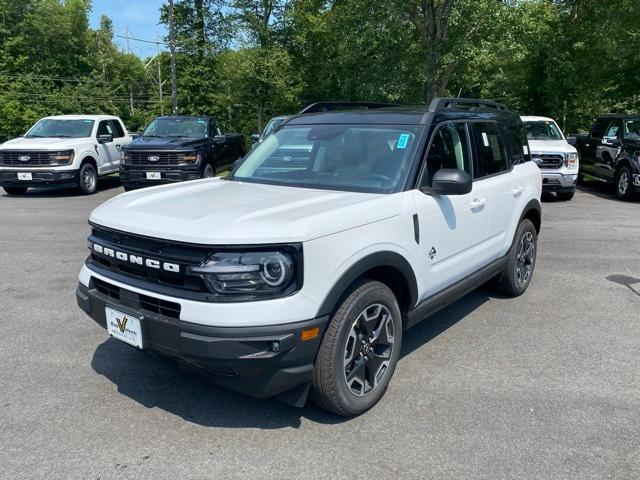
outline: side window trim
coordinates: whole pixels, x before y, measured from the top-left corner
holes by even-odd
[[[422,156],[421,163],[414,188],[419,189],[422,183],[423,178],[427,170],[427,166],[428,156],[437,133],[438,133],[439,129],[448,124],[457,124],[461,123],[464,124],[466,134],[467,146],[467,152],[469,163],[470,174],[473,180],[474,172],[474,157],[475,153],[473,148],[469,148],[472,146],[469,124],[474,120],[464,119],[459,119],[455,120],[443,120],[434,127],[427,143],[427,146]]]

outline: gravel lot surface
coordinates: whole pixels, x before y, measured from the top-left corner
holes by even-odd
[[[500,298],[487,288],[473,293],[407,333],[401,360],[387,395],[375,409],[356,419],[346,420],[330,416],[311,404],[302,409],[246,398],[184,373],[168,361],[157,361],[112,339],[76,306],[74,293],[79,269],[86,255],[87,217],[94,207],[122,191],[117,179],[108,179],[95,196],[83,197],[72,191],[47,190],[31,191],[24,197],[0,197],[0,479],[217,478],[388,478],[559,479],[640,478],[640,202],[618,202],[607,189],[591,184],[581,188],[572,202],[545,201],[537,267],[531,288],[519,299]]]

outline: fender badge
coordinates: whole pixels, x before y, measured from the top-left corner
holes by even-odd
[[[432,247],[428,255],[431,261],[432,260],[436,257],[437,252],[435,248],[436,247]]]

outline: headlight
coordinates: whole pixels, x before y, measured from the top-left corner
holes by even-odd
[[[578,154],[576,153],[567,153],[566,156],[567,167],[570,169],[575,169],[577,168],[578,160]]]
[[[49,154],[50,161],[49,164],[53,166],[58,166],[69,165],[73,162],[74,154],[74,150],[70,150],[64,151],[53,152]]]
[[[189,164],[191,163],[196,164],[200,163],[202,157],[201,153],[193,152],[190,152],[182,154],[182,160],[185,164]]]
[[[245,301],[281,297],[296,292],[300,287],[301,279],[298,273],[297,264],[297,252],[292,248],[288,250],[255,251],[239,252],[219,252],[208,257],[206,261],[199,266],[190,268],[190,273],[201,277],[211,292],[229,301]]]
[[[129,155],[126,151],[122,151],[121,154],[121,158],[120,160],[122,164],[126,164],[129,159]]]

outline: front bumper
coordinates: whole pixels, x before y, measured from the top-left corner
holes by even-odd
[[[78,170],[44,170],[26,169],[24,170],[0,170],[0,186],[10,186],[33,187],[52,185],[65,185],[74,186],[78,185],[78,181],[79,177]],[[32,173],[32,180],[27,181],[18,179],[18,172],[23,173]]]
[[[76,291],[78,305],[95,321],[106,330],[106,319],[105,308],[109,307],[140,319],[144,349],[178,361],[197,371],[204,373],[215,383],[247,395],[260,398],[283,396],[299,387],[303,392],[300,397],[305,399],[319,345],[329,316],[283,325],[251,327],[225,327],[198,325],[144,309],[139,295],[132,291],[120,290],[120,298],[116,300],[98,290],[92,280],[88,287],[80,283]],[[301,331],[316,327],[320,329],[320,335],[309,341],[301,341]],[[300,399],[293,399],[288,403],[299,404]]]
[[[543,182],[543,192],[569,193],[575,191],[577,183],[577,173],[564,173],[542,170]]]
[[[194,180],[202,178],[202,174],[199,167],[189,167],[166,169],[166,168],[140,167],[127,167],[121,165],[119,173],[122,184],[129,188],[141,188],[150,186]],[[161,176],[161,180],[151,180],[147,179],[147,172],[159,172]]]

